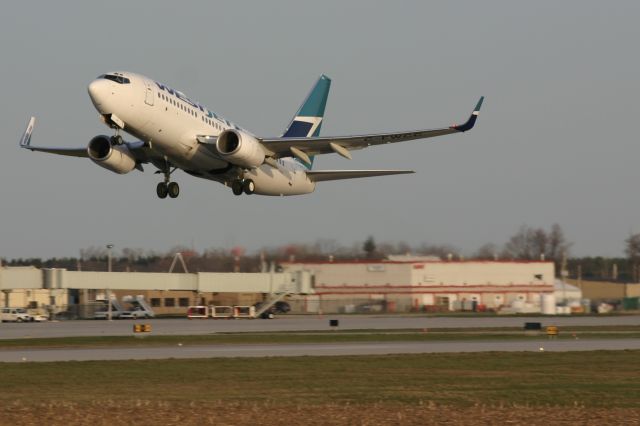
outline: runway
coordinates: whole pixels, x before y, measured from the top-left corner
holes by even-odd
[[[582,326],[640,325],[640,316],[580,317],[457,317],[328,315],[324,316],[282,316],[272,320],[211,320],[159,319],[143,321],[98,321],[94,320],[35,323],[0,323],[0,339],[17,339],[88,336],[131,336],[134,323],[151,323],[153,335],[203,335],[207,334],[249,332],[323,331],[330,330],[329,320],[337,319],[341,330],[472,328],[522,327],[525,322],[541,322],[542,326],[555,325],[559,327]],[[34,349],[0,350],[0,362],[86,361],[93,360],[119,360],[185,358],[303,356],[377,355],[384,354],[507,351],[540,351],[540,346],[546,351],[575,351],[640,349],[640,339],[591,339],[550,341],[543,337],[539,339],[522,341],[452,341],[412,342],[382,342],[291,344],[239,344],[195,345],[135,348]]]
[[[391,342],[344,343],[292,344],[250,344],[160,347],[138,348],[63,349],[25,349],[0,351],[0,362],[32,362],[122,360],[219,358],[240,357],[280,357],[303,356],[329,356],[440,353],[489,352],[552,352],[606,350],[640,350],[640,339],[604,339],[560,340],[552,341],[542,338],[534,341],[485,341]]]
[[[488,328],[507,327],[523,327],[525,322],[541,322],[543,327],[554,325],[559,327],[574,326],[608,326],[617,325],[640,326],[640,316],[572,317],[568,316],[540,317],[430,317],[415,315],[400,316],[380,315],[283,315],[271,320],[254,319],[220,320],[189,320],[185,318],[171,319],[155,319],[136,322],[151,324],[154,335],[196,335],[232,332],[330,331],[329,319],[338,319],[340,330],[389,329],[416,329],[484,327]],[[101,321],[97,320],[79,320],[41,323],[0,323],[0,339],[43,338],[85,336],[124,336],[131,335],[134,321],[128,320]]]

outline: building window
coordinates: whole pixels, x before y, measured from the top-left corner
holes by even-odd
[[[159,298],[151,298],[150,301],[152,307],[160,307],[161,305],[161,299]]]
[[[164,306],[167,307],[175,307],[175,298],[165,298],[164,301]]]
[[[189,298],[179,298],[179,306],[182,307],[188,307],[189,305]]]

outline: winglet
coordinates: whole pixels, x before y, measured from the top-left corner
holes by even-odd
[[[461,132],[464,132],[472,129],[474,126],[484,99],[484,96],[482,96],[477,103],[472,113],[468,119],[464,124],[460,125],[454,125],[449,128],[451,128]]]
[[[24,148],[29,148],[31,142],[31,138],[35,123],[35,117],[31,117],[26,128],[24,133],[20,141],[20,146]]]

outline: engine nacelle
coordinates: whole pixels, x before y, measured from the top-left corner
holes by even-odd
[[[126,174],[133,170],[136,166],[136,160],[129,150],[126,145],[118,145],[112,146],[110,137],[104,135],[100,135],[93,138],[89,143],[87,150],[89,156],[92,161],[98,165],[106,169],[119,174]]]
[[[216,141],[216,149],[224,159],[232,164],[248,168],[256,168],[263,164],[265,157],[265,153],[259,141],[252,136],[236,129],[230,129],[221,132]]]

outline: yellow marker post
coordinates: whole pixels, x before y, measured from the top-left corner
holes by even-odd
[[[559,331],[557,326],[548,326],[546,329],[547,335],[550,339],[555,338],[557,338]]]
[[[151,324],[134,324],[133,327],[133,332],[136,333],[148,333],[152,331],[152,329]]]

